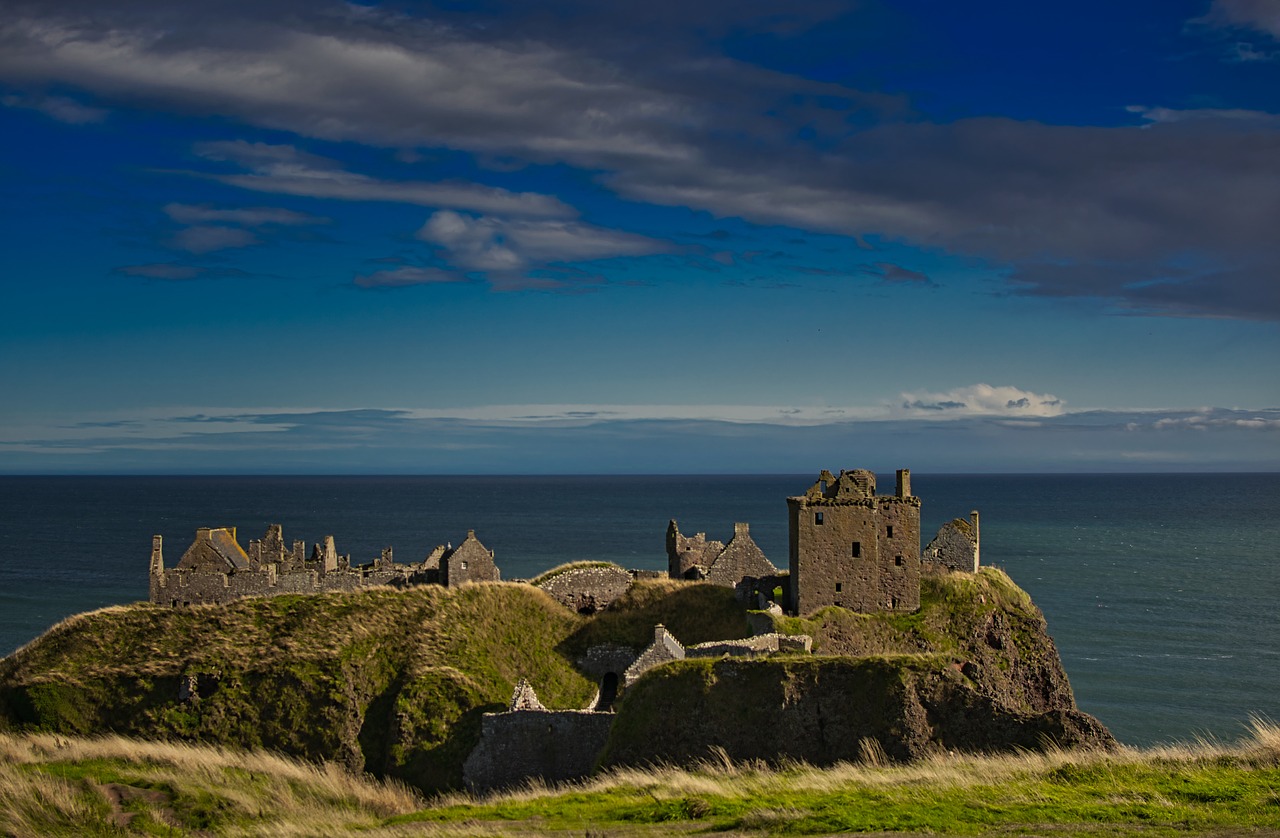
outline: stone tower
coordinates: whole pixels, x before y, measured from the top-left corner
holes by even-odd
[[[824,470],[815,484],[802,496],[788,498],[791,609],[800,616],[832,604],[864,613],[917,610],[920,603],[920,499],[911,495],[909,469],[897,471],[897,490],[893,496],[876,496],[875,474],[865,470],[842,471],[838,477]]]

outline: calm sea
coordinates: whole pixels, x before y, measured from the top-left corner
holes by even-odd
[[[1082,709],[1099,717],[1122,741],[1139,745],[1208,735],[1234,740],[1252,714],[1280,721],[1280,633],[1275,610],[1280,598],[1280,475],[913,476],[913,493],[922,497],[925,541],[945,520],[981,510],[984,563],[999,565],[1033,596],[1046,615]],[[754,538],[777,565],[786,566],[786,496],[802,492],[814,479],[810,476],[442,477],[0,477],[0,654],[8,654],[68,614],[146,598],[151,535],[164,535],[166,563],[175,564],[198,526],[237,526],[241,543],[260,536],[269,523],[282,523],[286,540],[335,536],[339,550],[365,562],[391,544],[399,561],[418,561],[437,543],[461,541],[469,527],[494,551],[505,578],[527,577],[563,561],[610,560],[631,568],[665,568],[665,523],[674,516],[683,530],[728,540],[734,521],[750,521]],[[879,485],[892,491],[893,475],[883,475]]]

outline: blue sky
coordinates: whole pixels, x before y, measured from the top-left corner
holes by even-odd
[[[0,332],[0,472],[797,472],[844,467],[930,471],[1164,471],[1280,470],[1280,3],[1275,0],[957,4],[946,2],[513,2],[347,3],[307,0],[177,4],[149,0],[0,2],[0,209],[5,327]]]

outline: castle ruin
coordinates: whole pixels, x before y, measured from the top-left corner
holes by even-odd
[[[877,497],[874,473],[861,469],[841,472],[838,478],[825,469],[806,494],[788,498],[791,611],[804,615],[824,606],[835,605],[862,612],[918,610],[920,603],[920,499],[911,495],[909,469],[898,470],[896,494]]]
[[[420,564],[402,564],[395,562],[392,549],[387,547],[375,561],[353,566],[349,555],[338,556],[332,535],[314,546],[308,557],[305,541],[296,541],[286,549],[281,525],[271,525],[262,539],[250,541],[248,552],[239,545],[235,528],[198,528],[195,538],[174,568],[164,566],[162,536],[154,535],[150,563],[150,602],[178,607],[204,603],[220,603],[246,596],[343,591],[381,585],[403,587],[419,584],[438,584],[453,587],[470,582],[500,580],[493,552],[483,546],[471,530],[460,546],[438,545]]]

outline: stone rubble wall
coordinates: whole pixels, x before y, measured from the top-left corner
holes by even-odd
[[[463,778],[469,790],[478,793],[521,785],[531,778],[539,777],[548,783],[560,783],[584,778],[591,774],[607,742],[615,714],[578,710],[524,710],[513,712],[486,714],[482,717],[480,741],[464,763]]]
[[[593,614],[606,608],[630,589],[634,581],[632,573],[618,566],[587,566],[567,569],[536,585],[566,607],[581,614]]]

